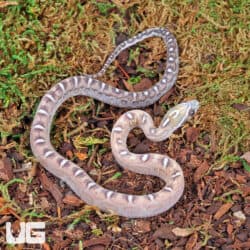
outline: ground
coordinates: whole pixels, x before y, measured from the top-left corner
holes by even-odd
[[[81,1],[67,0],[47,1],[0,1],[0,156],[0,249],[191,249],[250,249],[250,155],[250,118],[249,49],[249,0],[218,1],[214,0],[191,1],[140,1],[136,0],[126,1]],[[174,88],[153,105],[144,109],[152,115],[157,125],[169,108],[185,100],[197,99],[201,106],[197,114],[169,139],[160,143],[153,143],[145,138],[141,130],[134,130],[129,136],[128,143],[130,150],[137,153],[156,152],[171,156],[182,166],[186,181],[184,194],[178,203],[168,211],[158,216],[146,219],[129,219],[104,213],[78,199],[66,185],[46,171],[35,159],[29,145],[30,126],[39,101],[46,91],[57,82],[69,76],[95,73],[100,69],[108,56],[119,43],[149,27],[168,27],[178,40],[180,56],[180,71]],[[139,175],[120,168],[113,158],[110,147],[110,132],[114,123],[125,110],[107,105],[87,97],[76,97],[68,100],[60,107],[51,132],[51,139],[58,152],[75,162],[89,173],[95,181],[107,188],[133,194],[143,194],[158,191],[164,185],[157,177]],[[160,79],[164,70],[166,57],[163,43],[158,37],[147,40],[121,53],[101,80],[119,88],[135,91],[149,88]],[[7,221],[11,222],[13,230],[17,230],[20,221],[46,221],[46,242],[42,245],[16,245],[6,244],[5,225]]]

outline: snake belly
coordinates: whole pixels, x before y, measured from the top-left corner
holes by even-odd
[[[63,80],[52,87],[42,98],[35,114],[30,133],[30,142],[33,153],[42,166],[54,175],[62,180],[83,200],[88,204],[96,206],[104,211],[110,211],[121,216],[133,218],[154,216],[165,211],[174,205],[182,195],[184,187],[184,179],[182,171],[179,165],[172,159],[166,156],[157,154],[135,154],[128,152],[126,144],[126,138],[130,130],[136,126],[141,127],[146,135],[151,139],[157,141],[167,138],[178,127],[183,123],[169,125],[168,123],[170,116],[163,121],[163,127],[155,128],[151,118],[147,113],[139,110],[133,110],[123,115],[117,122],[112,131],[111,140],[111,145],[112,151],[118,163],[122,166],[136,172],[146,174],[158,176],[163,179],[167,184],[158,192],[145,195],[132,195],[121,193],[106,189],[99,185],[81,168],[58,153],[51,144],[50,139],[50,131],[54,115],[62,103],[69,98],[78,95],[88,96],[108,104],[125,108],[138,108],[147,106],[153,104],[173,86],[177,78],[179,66],[178,55],[178,47],[175,37],[165,28],[152,28],[144,31],[122,43],[117,47],[107,60],[102,69],[96,75],[83,75],[70,77]],[[166,45],[167,51],[166,67],[162,78],[152,87],[146,90],[138,92],[130,92],[115,88],[95,78],[104,74],[106,70],[120,52],[133,45],[149,37],[161,37]],[[163,136],[161,130],[169,130],[170,132]]]

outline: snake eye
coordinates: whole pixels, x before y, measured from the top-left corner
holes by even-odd
[[[195,110],[194,109],[190,109],[189,114],[191,116],[193,116],[195,114]]]

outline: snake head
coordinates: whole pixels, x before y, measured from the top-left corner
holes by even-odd
[[[190,101],[184,102],[177,105],[171,109],[169,111],[166,115],[167,118],[172,122],[173,126],[175,125],[177,129],[179,127],[185,122],[193,117],[197,111],[199,107],[199,102],[196,100],[192,100]]]
[[[199,102],[196,100],[191,100],[193,101],[189,101],[181,103],[175,106],[168,111],[161,122],[160,127],[162,130],[161,136],[158,137],[162,139],[168,138],[176,129],[177,129],[182,126],[185,122],[193,117],[197,111],[199,107]]]

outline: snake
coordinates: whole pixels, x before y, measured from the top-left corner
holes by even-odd
[[[52,86],[50,90],[45,93],[37,107],[30,130],[30,144],[32,152],[39,163],[52,174],[66,183],[78,197],[88,204],[98,208],[102,211],[129,218],[141,218],[154,216],[166,211],[175,205],[182,196],[184,189],[184,176],[180,165],[173,159],[165,155],[154,153],[135,154],[127,149],[127,138],[130,131],[136,127],[141,128],[147,138],[153,141],[162,141],[171,136],[174,131],[180,127],[189,119],[193,117],[199,106],[199,101],[193,100],[181,103],[173,107],[166,113],[158,127],[155,126],[150,114],[139,109],[153,104],[168,91],[172,88],[177,78],[179,67],[178,45],[174,36],[166,27],[156,27],[147,29],[118,45],[110,55],[99,72],[92,75],[85,74],[69,77]],[[121,115],[113,126],[111,134],[111,149],[116,162],[125,169],[141,174],[156,176],[160,178],[165,182],[165,186],[157,192],[146,194],[136,195],[123,193],[105,188],[94,181],[86,171],[73,162],[58,153],[50,142],[50,132],[54,117],[56,112],[63,102],[69,98],[78,95],[88,96],[107,104],[122,108],[126,108],[129,110]],[[109,66],[122,51],[150,37],[159,37],[163,40],[166,47],[166,67],[160,80],[150,88],[143,91],[133,92],[114,87],[99,80],[97,78],[103,75]]]

